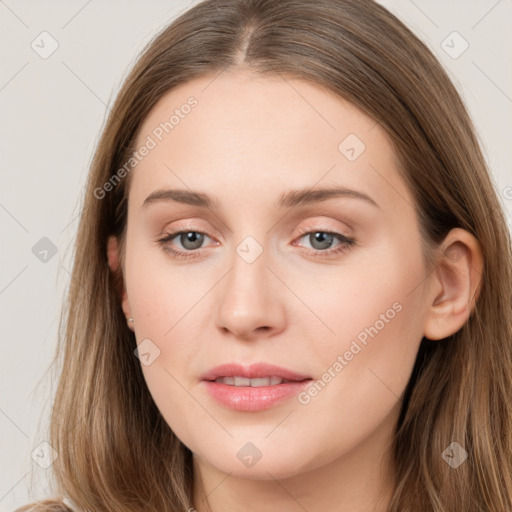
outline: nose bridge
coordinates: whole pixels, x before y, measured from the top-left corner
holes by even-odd
[[[264,285],[267,280],[267,275],[269,272],[267,268],[269,257],[268,251],[252,236],[246,236],[235,248],[235,253],[232,259],[232,269],[230,278],[232,281],[231,289],[233,292],[246,293],[253,289],[253,295],[260,294],[265,291]]]
[[[281,304],[277,284],[271,282],[275,278],[267,267],[270,262],[270,254],[254,236],[246,236],[234,249],[231,261],[231,270],[226,278],[218,305],[217,323],[220,328],[226,329],[241,337],[250,337],[255,330],[265,326],[265,331],[280,329],[284,320],[283,304]]]

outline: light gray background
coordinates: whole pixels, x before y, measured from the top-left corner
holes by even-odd
[[[0,41],[1,55],[0,78],[0,225],[1,229],[0,294],[1,357],[0,364],[0,511],[12,510],[30,500],[46,496],[48,471],[39,467],[30,457],[34,449],[46,438],[46,423],[55,383],[44,374],[54,354],[59,316],[64,291],[70,278],[72,242],[76,232],[81,196],[93,150],[103,124],[106,111],[138,53],[156,32],[196,1],[112,1],[86,0],[32,1],[0,0]],[[511,220],[512,216],[511,130],[512,126],[512,73],[511,0],[382,0],[383,4],[396,14],[424,40],[446,67],[464,98],[479,132],[498,192]],[[49,237],[58,252],[44,263],[31,250],[42,237]],[[43,30],[58,42],[58,49],[45,60],[30,47],[33,41],[48,50],[50,39],[41,40]],[[469,45],[468,49],[455,59],[464,42],[457,36],[448,36],[456,30]],[[443,48],[450,47],[451,57]]]

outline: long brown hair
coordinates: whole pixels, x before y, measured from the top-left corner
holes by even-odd
[[[423,339],[405,395],[393,443],[397,477],[389,512],[512,511],[512,323],[512,245],[503,210],[495,191],[471,121],[459,95],[438,61],[421,41],[385,8],[370,0],[204,0],[179,17],[150,43],[125,81],[109,115],[92,162],[83,202],[66,311],[62,313],[57,363],[62,367],[50,424],[50,442],[59,455],[53,465],[57,495],[67,497],[77,511],[187,511],[191,501],[194,486],[191,454],[166,424],[151,397],[134,353],[135,341],[120,306],[121,271],[113,276],[107,264],[107,239],[112,233],[124,241],[130,173],[100,200],[94,192],[108,182],[131,157],[139,127],[157,101],[170,90],[197,77],[217,74],[243,65],[262,74],[288,76],[314,82],[351,102],[383,127],[395,147],[401,172],[413,195],[425,249],[430,255],[452,228],[459,227],[472,233],[480,242],[484,258],[482,285],[473,313],[461,330],[441,343]],[[441,454],[454,441],[467,451],[468,459],[455,470],[446,463]]]

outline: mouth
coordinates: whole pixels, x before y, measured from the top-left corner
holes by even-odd
[[[228,363],[214,368],[202,376],[201,380],[203,381],[209,394],[222,406],[239,411],[254,412],[270,408],[297,395],[313,378],[278,366],[263,363],[255,364],[247,367],[236,363]]]
[[[223,383],[228,385],[245,386],[252,386],[254,382],[254,387],[266,385],[277,385],[283,382],[293,382],[302,381],[310,378],[310,376],[296,372],[290,369],[267,363],[255,363],[248,366],[233,362],[220,365],[213,368],[201,376],[201,380],[212,381],[219,379],[226,379]],[[279,383],[277,379],[282,379]]]
[[[298,381],[285,379],[280,377],[276,376],[257,378],[248,378],[240,376],[226,376],[216,378],[213,382],[221,383],[226,385],[240,387],[257,387],[272,386],[289,383],[296,382],[301,382],[304,380],[311,380],[309,379],[305,379]]]

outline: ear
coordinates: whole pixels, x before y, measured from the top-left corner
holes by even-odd
[[[424,327],[424,336],[429,339],[436,340],[445,338],[459,331],[467,321],[474,309],[480,290],[483,271],[483,257],[479,241],[470,232],[456,227],[446,237],[439,249],[439,256],[436,267],[430,276],[430,293],[428,298],[429,302]]]
[[[107,254],[108,264],[118,283],[121,290],[121,303],[123,311],[127,319],[132,317],[124,282],[123,270],[120,264],[120,251],[117,237],[112,235],[108,237],[107,246]],[[133,322],[127,322],[130,329],[132,329]]]

